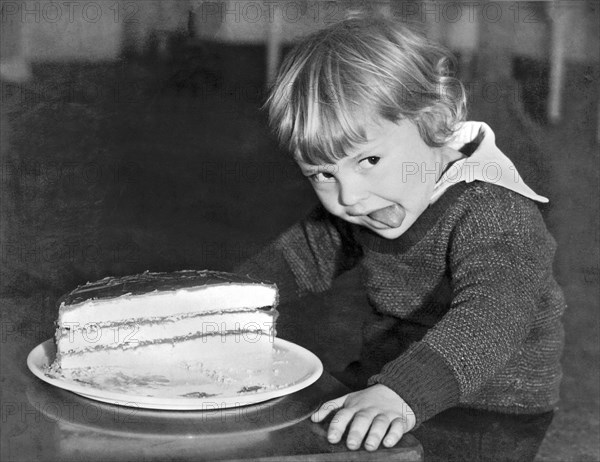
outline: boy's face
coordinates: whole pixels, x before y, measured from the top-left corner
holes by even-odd
[[[429,147],[422,139],[417,128],[412,122],[405,120],[395,123],[384,120],[366,127],[367,142],[335,163],[316,166],[297,161],[304,175],[308,177],[321,202],[329,212],[349,222],[363,226],[388,239],[394,239],[400,236],[410,227],[429,205],[435,184],[444,166],[442,150]]]

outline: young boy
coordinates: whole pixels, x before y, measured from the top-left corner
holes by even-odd
[[[533,414],[551,411],[557,402],[561,368],[563,295],[551,274],[555,247],[534,201],[548,202],[526,186],[507,157],[495,145],[493,131],[483,123],[465,122],[465,95],[462,85],[449,75],[447,54],[404,26],[382,19],[357,18],[346,20],[304,39],[287,56],[268,102],[270,120],[282,144],[288,147],[322,204],[304,220],[287,231],[260,254],[241,265],[237,271],[278,283],[283,300],[329,289],[337,275],[358,265],[370,303],[377,314],[364,329],[362,358],[347,371],[357,391],[324,404],[312,417],[317,422],[336,412],[327,432],[329,441],[337,444],[348,429],[346,444],[350,449],[394,446],[406,431],[452,406],[514,414]]]

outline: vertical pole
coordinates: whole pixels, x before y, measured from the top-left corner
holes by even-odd
[[[565,71],[565,51],[568,27],[568,13],[565,9],[566,7],[563,2],[556,2],[549,8],[552,8],[552,22],[551,41],[550,64],[550,79],[549,98],[547,110],[548,112],[548,118],[551,123],[556,123],[560,121],[562,113],[562,90],[564,85]]]
[[[267,28],[267,43],[266,50],[267,54],[266,59],[266,85],[270,86],[275,80],[280,62],[281,58],[282,36],[282,16],[278,10],[278,6],[275,6],[272,20],[268,21]]]
[[[0,27],[0,76],[7,81],[20,82],[28,80],[31,76],[30,66],[28,62],[23,44],[23,33],[21,9],[25,6],[23,1],[0,3],[2,19],[2,27]]]

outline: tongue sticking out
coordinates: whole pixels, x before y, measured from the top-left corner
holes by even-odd
[[[368,215],[372,219],[381,223],[391,228],[396,228],[400,226],[405,217],[405,213],[401,207],[397,203],[389,206],[375,211]]]

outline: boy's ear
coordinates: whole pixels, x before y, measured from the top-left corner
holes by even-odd
[[[452,116],[448,107],[440,102],[437,102],[432,105],[422,108],[416,116],[415,119],[422,121],[430,121],[434,118],[441,120],[446,120]]]
[[[449,127],[454,127],[456,117],[447,105],[440,103],[436,103],[424,108],[415,116],[414,121],[419,128],[422,138],[426,141],[436,141],[435,138],[442,137],[442,139],[447,132]]]

